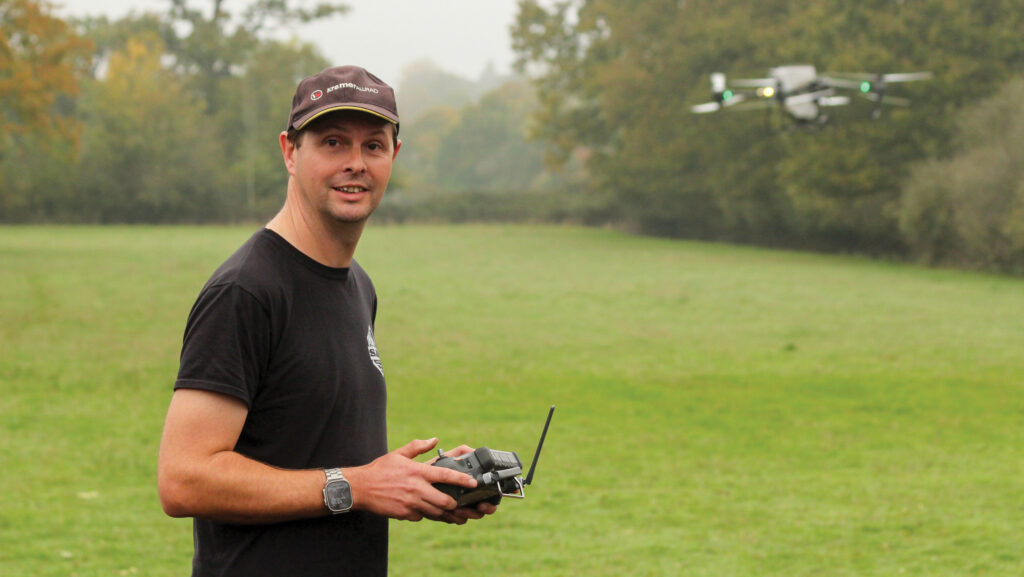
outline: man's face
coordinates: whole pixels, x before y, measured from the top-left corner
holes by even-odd
[[[360,223],[366,220],[379,204],[387,187],[395,157],[402,142],[393,143],[393,125],[367,114],[351,111],[339,111],[328,115],[303,131],[292,144],[282,133],[281,143],[286,165],[297,189],[300,201],[308,211],[337,223]]]

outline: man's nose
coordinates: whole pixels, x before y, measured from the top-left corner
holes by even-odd
[[[346,172],[355,172],[360,173],[366,171],[366,165],[362,148],[354,145],[344,157],[342,169]]]

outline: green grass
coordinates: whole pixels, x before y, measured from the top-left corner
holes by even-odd
[[[1024,571],[1024,356],[1024,280],[835,257],[631,237],[604,230],[546,227],[369,227],[357,257],[374,278],[381,301],[376,335],[389,380],[390,446],[437,434],[446,448],[463,442],[519,452],[530,459],[548,406],[558,405],[537,478],[525,502],[507,501],[498,516],[462,527],[392,522],[392,575],[947,575],[1021,575]],[[163,517],[154,486],[156,452],[186,315],[207,275],[252,232],[243,228],[13,228],[0,228],[0,575],[187,575],[191,553],[191,522]]]

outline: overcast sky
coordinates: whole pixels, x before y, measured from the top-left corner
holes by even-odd
[[[359,64],[391,84],[397,83],[402,69],[409,63],[424,59],[432,60],[443,69],[476,80],[490,62],[499,73],[509,72],[513,58],[509,32],[516,13],[517,0],[340,0],[352,8],[348,14],[295,30],[295,35],[307,42],[316,45],[333,64]],[[118,18],[133,10],[164,12],[168,4],[167,0],[51,0],[60,16],[106,15]],[[205,9],[212,4],[210,0],[191,0],[190,5]],[[246,5],[245,0],[226,0],[229,9]],[[312,6],[317,0],[305,0],[299,5]]]

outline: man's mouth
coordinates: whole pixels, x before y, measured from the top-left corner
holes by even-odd
[[[356,186],[337,186],[332,189],[345,193],[358,193],[363,192],[366,190],[364,187]]]

